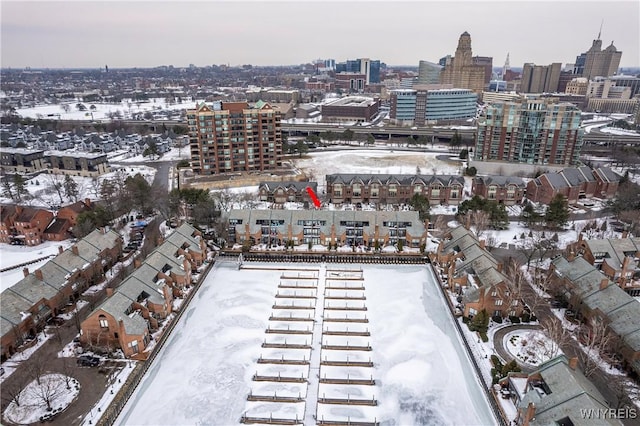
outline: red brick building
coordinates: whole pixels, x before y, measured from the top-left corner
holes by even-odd
[[[606,198],[610,198],[614,196],[618,188],[620,177],[607,168],[600,168],[593,170],[588,167],[585,166],[577,168],[565,168],[559,172],[547,173],[542,175],[537,178],[530,181],[527,185],[527,198],[532,201],[548,205],[557,194],[562,194],[567,200],[568,204],[576,204],[579,199],[595,197]]]
[[[15,230],[13,240],[20,240],[26,245],[32,246],[40,244],[44,240],[43,235],[44,231],[52,221],[54,216],[52,212],[46,210],[29,207],[16,206],[17,215],[15,216],[13,226]]]
[[[61,241],[71,237],[70,232],[74,226],[76,226],[78,216],[82,213],[93,211],[94,205],[89,198],[63,207],[58,211],[54,220],[44,232],[44,239],[50,241]]]
[[[523,180],[517,177],[495,176],[484,176],[482,177],[475,177],[472,182],[472,194],[477,195],[483,198],[496,201],[500,204],[511,205],[520,204],[524,198],[526,186]]]
[[[332,203],[353,203],[394,204],[407,203],[416,193],[425,196],[431,205],[458,205],[462,200],[464,185],[464,178],[460,176],[446,175],[396,175],[378,174],[374,175],[354,174],[334,174],[326,176],[326,189],[328,201]]]

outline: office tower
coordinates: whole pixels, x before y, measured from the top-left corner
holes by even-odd
[[[427,61],[422,60],[419,62],[418,77],[417,84],[438,84],[443,67],[437,64]]]
[[[439,85],[427,86],[422,87],[418,86],[408,90],[403,89],[390,91],[390,118],[398,124],[405,124],[422,126],[428,123],[434,123],[441,121],[461,120],[475,117],[477,110],[477,94],[468,89],[443,88]]]
[[[591,48],[587,52],[583,53],[576,58],[575,73],[589,79],[599,76],[606,77],[616,74],[620,63],[622,52],[617,50],[612,41],[612,43],[602,51],[602,40],[600,39],[601,33],[599,33],[597,39],[593,41]]]
[[[535,65],[530,63],[525,63],[523,69],[520,90],[521,93],[552,93],[557,91],[560,77],[561,65],[560,63],[556,63],[546,66]]]
[[[493,74],[493,57],[474,56],[472,59],[472,64],[476,66],[482,66],[484,69],[484,81],[485,85],[489,84]]]
[[[476,161],[498,161],[539,165],[572,165],[577,162],[582,142],[582,136],[580,128],[580,110],[570,103],[554,103],[549,100],[537,100],[525,99],[521,102],[500,102],[488,105],[478,121],[478,130],[474,155]]]
[[[282,164],[282,143],[280,123],[281,114],[267,103],[260,101],[252,106],[245,102],[221,102],[212,106],[202,103],[194,110],[187,111],[190,141],[192,167],[195,173],[210,175],[232,172],[262,171],[278,169]]]
[[[451,84],[457,88],[471,89],[478,94],[481,94],[485,85],[485,65],[474,65],[471,46],[471,37],[466,31],[460,36],[455,55],[442,72],[440,82],[444,84]]]
[[[343,73],[360,74],[365,75],[365,85],[380,83],[380,74],[381,62],[378,60],[371,60],[368,58],[361,58],[359,59],[351,60],[341,63],[336,63],[335,66],[336,73]]]

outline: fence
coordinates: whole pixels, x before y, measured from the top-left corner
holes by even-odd
[[[421,254],[400,254],[396,253],[390,254],[375,254],[365,253],[361,254],[347,253],[336,253],[330,252],[326,253],[300,252],[290,252],[286,253],[278,252],[247,252],[249,253],[242,253],[244,262],[245,261],[272,262],[284,263],[291,262],[318,263],[322,262],[333,263],[402,264],[421,264],[430,263],[428,256]],[[242,252],[236,251],[224,251],[219,253],[219,257],[235,258],[239,256]]]
[[[454,307],[450,301],[439,275],[433,264],[431,266],[433,274],[437,279],[438,286],[441,292],[452,318],[453,322],[460,337],[470,360],[474,368],[474,372],[485,392],[487,399],[495,417],[500,425],[501,426],[508,426],[508,424],[504,417],[500,408],[491,391],[491,384],[487,384],[483,376],[480,368],[474,356],[465,334],[462,329],[460,323],[455,316]]]
[[[192,290],[187,296],[176,316],[161,336],[148,358],[139,365],[129,376],[126,381],[100,419],[96,424],[100,426],[112,426],[147,371],[162,348],[184,312],[186,308],[197,292],[214,264],[214,262],[210,262],[207,267]]]

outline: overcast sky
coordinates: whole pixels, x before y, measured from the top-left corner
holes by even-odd
[[[0,0],[1,32],[1,67],[63,68],[84,67],[139,67],[226,64],[280,65],[305,63],[317,58],[332,58],[338,61],[363,57],[378,59],[391,65],[417,65],[420,60],[436,61],[447,54],[454,54],[460,34],[466,30],[471,34],[473,55],[492,56],[494,66],[502,66],[509,52],[511,67],[521,67],[526,61],[544,65],[554,62],[573,63],[577,55],[587,50],[597,36],[603,19],[602,39],[604,48],[612,42],[622,53],[621,67],[640,66],[640,1],[466,1],[294,1],[279,2],[273,1],[164,1],[54,2],[14,1]]]

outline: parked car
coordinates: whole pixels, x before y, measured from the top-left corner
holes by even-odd
[[[81,366],[85,366],[94,367],[99,365],[100,363],[100,358],[94,356],[88,355],[83,355],[77,358],[77,364]]]

